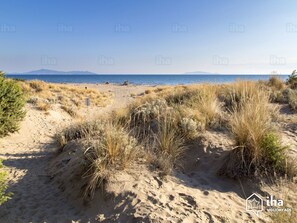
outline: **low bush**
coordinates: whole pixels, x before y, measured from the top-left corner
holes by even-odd
[[[25,112],[23,108],[25,104],[25,97],[21,89],[21,88],[15,80],[10,80],[5,78],[3,73],[0,71],[0,138],[10,133],[17,131],[19,127],[19,122],[25,117]]]
[[[193,139],[197,137],[198,135],[198,130],[201,130],[201,124],[192,118],[189,118],[185,117],[183,118],[182,118],[179,124],[180,128],[181,134],[182,135],[187,139]]]
[[[7,175],[5,171],[4,172],[2,162],[0,159],[0,205],[1,205],[9,199],[11,198],[12,194],[13,193],[6,193],[7,188],[8,188],[6,179],[6,175]]]
[[[286,172],[286,164],[287,158],[285,154],[285,150],[289,148],[288,147],[282,145],[278,135],[274,133],[270,133],[266,135],[265,135],[262,140],[260,146],[261,151],[262,155],[265,158],[262,158],[263,162],[263,163],[260,164],[263,165],[266,169],[270,167],[274,169],[270,170],[271,173],[275,172],[285,174]]]
[[[139,138],[144,138],[151,134],[152,131],[156,133],[157,127],[158,129],[157,123],[161,116],[163,116],[168,113],[172,110],[167,104],[165,100],[161,99],[157,99],[152,101],[147,101],[143,104],[137,105],[133,108],[131,108],[130,115],[131,118],[130,127],[137,136]]]

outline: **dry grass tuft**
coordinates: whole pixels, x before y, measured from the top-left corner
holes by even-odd
[[[276,90],[280,91],[284,89],[285,88],[285,84],[284,81],[279,78],[280,77],[275,76],[271,76],[268,81],[268,86],[272,88],[274,89],[272,90]]]
[[[37,92],[40,92],[48,89],[48,85],[45,82],[37,80],[32,80],[34,81],[30,81],[29,84],[30,87]]]
[[[72,117],[77,117],[78,115],[76,111],[75,112],[75,108],[65,105],[62,105],[61,108],[65,111]]]
[[[169,105],[181,105],[186,103],[194,96],[196,92],[187,88],[181,88],[177,87],[174,89],[165,96],[165,99]]]
[[[232,112],[235,108],[239,108],[244,105],[245,105],[245,103],[258,97],[258,93],[260,89],[260,87],[256,82],[248,81],[237,81],[237,82],[227,85],[223,88],[220,90],[219,94],[221,99],[224,103],[227,110]]]
[[[169,174],[180,159],[185,151],[184,143],[184,139],[176,127],[175,121],[170,116],[166,116],[160,119],[158,123],[158,128],[157,132],[153,134],[153,142],[152,147],[154,152],[158,159],[155,159],[155,164],[162,170],[164,174]]]
[[[277,211],[267,212],[268,217],[270,217],[271,221],[269,222],[274,223],[293,223],[297,222],[297,213],[296,208],[295,208],[297,204],[296,201],[296,193],[297,195],[296,187],[296,183],[288,181],[285,179],[278,179],[280,180],[276,181],[276,185],[275,189],[272,189],[269,185],[265,185],[265,187],[269,188],[267,190],[276,197],[283,200],[284,204],[283,208],[291,211]]]
[[[66,145],[73,142],[80,146],[83,151],[86,164],[84,170],[82,170],[82,178],[86,179],[86,184],[84,188],[84,198],[92,198],[97,188],[104,187],[105,182],[107,182],[109,177],[116,171],[126,168],[137,156],[138,151],[136,141],[124,128],[117,124],[100,120],[92,122],[81,123],[74,126],[70,127],[57,136],[57,138],[62,148],[61,152]]]
[[[48,102],[44,101],[38,100],[35,105],[37,107],[35,108],[41,111],[47,111],[49,110],[51,106]]]
[[[222,114],[221,106],[217,96],[217,91],[216,87],[209,85],[205,85],[196,90],[196,91],[194,95],[189,102],[192,108],[200,113],[200,116],[204,118],[204,122],[206,127],[209,126],[213,126],[219,123],[221,118]]]
[[[184,142],[187,137],[196,136],[197,126],[192,127],[187,125],[189,123],[184,123],[182,127],[181,117],[179,111],[174,109],[167,104],[166,100],[159,98],[161,99],[148,99],[147,101],[135,104],[129,110],[125,110],[121,119],[121,123],[124,121],[129,122],[124,126],[128,126],[140,143],[146,147],[149,163],[158,168],[165,174],[169,174],[176,165],[184,152]]]
[[[248,90],[249,94],[242,94],[239,101],[238,97],[234,97],[235,103],[234,101],[232,111],[230,122],[230,130],[234,138],[236,148],[231,151],[222,167],[219,171],[220,174],[227,175],[233,178],[237,178],[245,176],[252,176],[265,173],[265,174],[272,175],[275,173],[280,174],[285,174],[287,158],[284,151],[287,147],[282,146],[278,135],[276,134],[272,124],[270,111],[269,101],[267,93],[255,86],[253,94]]]
[[[151,94],[153,91],[151,89],[147,89],[146,91],[145,89],[145,94]]]
[[[269,108],[267,94],[257,89],[255,89],[256,92],[253,98],[241,98],[242,103],[240,105],[234,104],[236,105],[233,109],[232,117],[230,121],[230,129],[235,139],[237,146],[245,146],[253,148],[258,149],[260,142],[265,135],[272,130],[271,119],[269,112],[268,114]]]
[[[295,111],[297,111],[297,90],[290,90],[288,93],[288,102],[291,108]]]

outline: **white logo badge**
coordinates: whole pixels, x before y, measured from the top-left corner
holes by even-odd
[[[253,194],[249,196],[246,200],[246,209],[247,211],[251,211],[255,213],[258,217],[261,211],[263,211],[263,199],[258,194],[254,193]]]

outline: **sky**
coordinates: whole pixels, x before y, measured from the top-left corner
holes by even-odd
[[[287,74],[297,67],[297,0],[291,0],[180,0],[51,0],[0,0],[0,69],[7,73],[17,73],[40,69],[48,69],[64,71],[89,71],[101,74],[179,74],[189,72],[203,72],[227,74],[268,74],[275,71],[281,74]]]

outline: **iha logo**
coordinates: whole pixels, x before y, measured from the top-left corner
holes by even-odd
[[[253,194],[249,196],[246,200],[246,210],[249,211],[253,212],[258,216],[261,211],[263,211],[263,199],[258,194],[254,193]]]
[[[277,199],[272,195],[266,197],[266,200],[264,199],[259,195],[255,193],[251,194],[246,200],[246,211],[250,212],[254,212],[257,216],[264,210],[264,205],[266,211],[274,211],[272,212],[279,211],[291,211],[291,209],[289,208],[284,208],[284,203],[282,199]]]
[[[283,200],[279,199],[279,200],[273,198],[273,195],[266,197],[266,205],[269,207],[273,206],[276,207],[282,207],[283,205]]]

